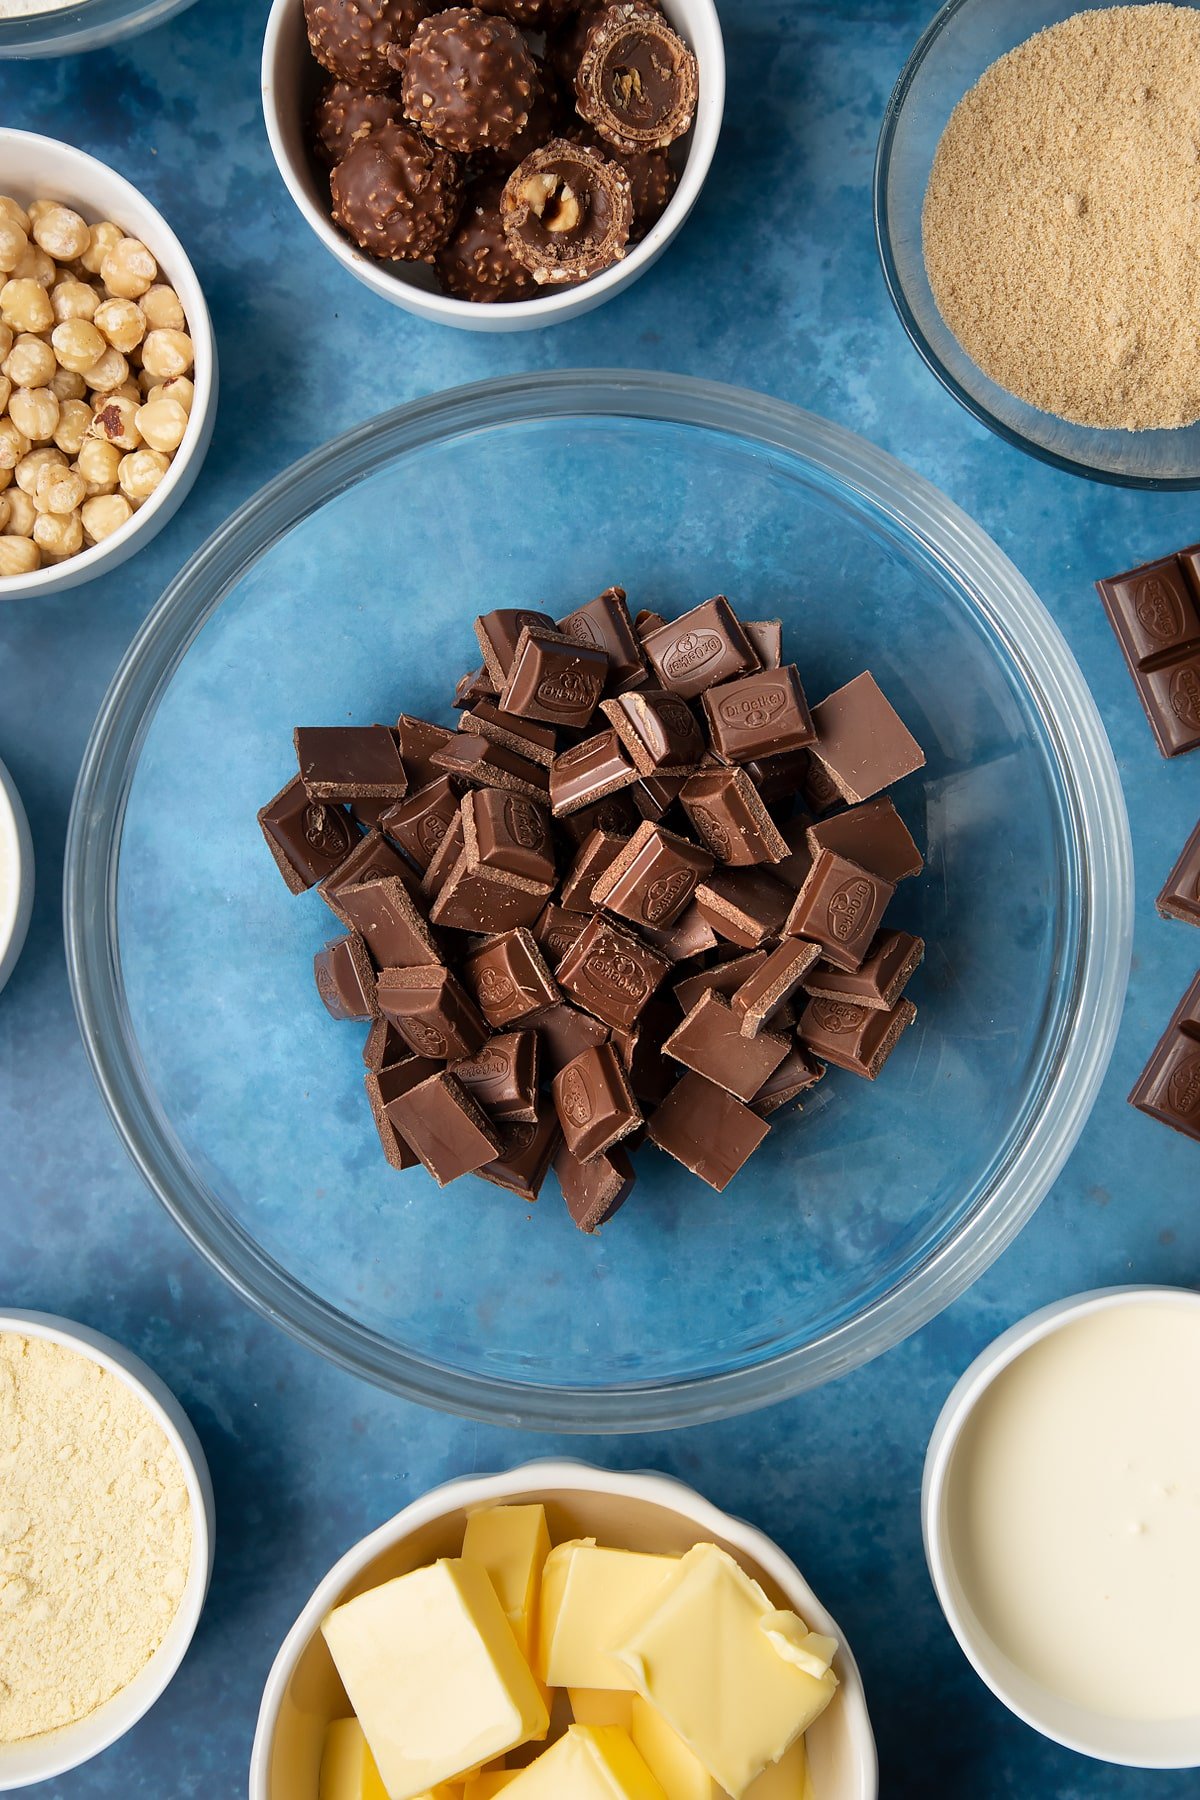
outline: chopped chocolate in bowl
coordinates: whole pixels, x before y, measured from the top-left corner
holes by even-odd
[[[507,243],[540,284],[579,281],[599,272],[624,255],[633,220],[630,180],[621,167],[590,148],[559,138],[527,157],[509,177],[500,202]]]

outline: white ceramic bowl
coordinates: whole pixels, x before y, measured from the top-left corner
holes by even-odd
[[[697,112],[678,186],[661,219],[624,259],[578,287],[508,304],[481,304],[441,295],[426,265],[379,262],[358,249],[331,221],[327,180],[308,150],[308,123],[315,98],[326,76],[309,51],[302,0],[274,0],[267,23],[262,64],[262,103],[273,155],[293,199],[320,242],[353,276],[392,303],[434,322],[480,331],[513,331],[546,326],[588,311],[630,285],[654,263],[682,227],[697,200],[712,161],[722,121],[725,91],[725,61],[721,28],[713,0],[663,0],[663,12],[696,54],[700,79]]]
[[[1152,1300],[1200,1310],[1200,1293],[1177,1288],[1142,1285],[1097,1290],[1067,1298],[1034,1312],[1000,1335],[967,1369],[949,1395],[932,1433],[925,1462],[922,1491],[923,1536],[928,1567],[944,1614],[963,1651],[983,1681],[1010,1710],[1035,1730],[1068,1748],[1101,1760],[1142,1768],[1180,1768],[1200,1765],[1200,1707],[1196,1719],[1146,1722],[1110,1718],[1067,1701],[1025,1673],[1000,1650],[974,1614],[955,1564],[949,1520],[954,1453],[963,1431],[981,1397],[998,1375],[1033,1345],[1067,1325],[1102,1310]]]
[[[187,1584],[177,1610],[159,1648],[133,1681],[87,1718],[41,1737],[0,1747],[0,1792],[11,1791],[55,1778],[94,1757],[131,1729],[158,1699],[173,1678],[191,1642],[203,1608],[211,1576],[215,1531],[215,1509],[210,1475],[200,1442],[181,1405],[157,1375],[125,1347],[85,1326],[44,1312],[0,1311],[0,1332],[47,1339],[100,1363],[132,1390],[164,1433],[179,1459],[187,1485],[192,1518],[193,1548]]]
[[[554,1540],[590,1534],[602,1542],[665,1552],[682,1552],[696,1542],[711,1540],[726,1548],[778,1603],[796,1610],[811,1627],[840,1640],[834,1666],[841,1684],[833,1701],[808,1735],[814,1790],[821,1800],[876,1800],[879,1785],[876,1752],[858,1668],[837,1627],[795,1567],[763,1533],[721,1511],[680,1482],[662,1475],[604,1471],[575,1461],[546,1460],[500,1474],[453,1481],[424,1495],[350,1550],[321,1582],[285,1639],[268,1676],[254,1740],[249,1781],[250,1800],[316,1800],[320,1747],[328,1721],[346,1712],[345,1695],[319,1630],[320,1620],[340,1601],[440,1556],[459,1554],[467,1513],[493,1504],[543,1501]]]
[[[0,991],[4,987],[15,967],[24,944],[32,908],[34,885],[34,859],[32,841],[25,810],[9,772],[0,761]]]
[[[24,203],[36,199],[56,199],[77,209],[91,224],[107,217],[148,245],[164,277],[179,293],[195,348],[195,399],[187,433],[159,487],[127,524],[102,542],[65,561],[19,577],[0,577],[0,601],[69,590],[119,566],[153,537],[167,523],[191,489],[211,442],[217,403],[217,362],[215,338],[202,289],[184,249],[164,218],[135,187],[100,161],[59,140],[12,129],[0,129],[0,191]]]

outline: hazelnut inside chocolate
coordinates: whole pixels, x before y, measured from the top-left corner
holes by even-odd
[[[576,280],[598,272],[623,255],[633,221],[630,183],[623,169],[587,147],[557,140],[524,160],[510,176],[501,199],[505,235],[512,251],[531,271],[538,282]]]

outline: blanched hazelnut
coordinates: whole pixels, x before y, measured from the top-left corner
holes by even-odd
[[[118,530],[133,516],[133,507],[124,494],[114,494],[86,499],[81,509],[81,519],[85,540],[91,543],[101,542]]]
[[[86,483],[80,475],[68,467],[46,465],[39,472],[33,495],[35,507],[39,513],[69,514],[79,508],[87,497]]]
[[[33,238],[40,248],[61,263],[69,262],[79,257],[86,251],[90,242],[90,229],[81,216],[70,208],[55,202],[40,203],[30,211]]]
[[[142,347],[142,367],[162,379],[186,375],[194,364],[194,348],[192,338],[185,332],[161,329],[148,332]]]
[[[19,535],[1,535],[0,540],[0,578],[29,574],[39,569],[42,561],[41,552],[37,544],[28,537]]]
[[[67,460],[63,453],[52,447],[38,447],[30,450],[17,464],[14,472],[18,486],[31,497],[35,494],[38,479],[44,468],[67,468]]]
[[[52,258],[31,242],[23,253],[11,272],[12,279],[31,280],[48,291],[58,278],[58,269]]]
[[[149,330],[166,329],[184,331],[187,327],[187,319],[181,302],[173,287],[156,283],[142,297],[140,303]]]
[[[32,534],[35,543],[46,558],[53,561],[62,560],[78,553],[83,546],[83,529],[80,515],[76,510],[68,514],[41,513],[35,521]]]
[[[87,273],[100,276],[104,256],[122,241],[124,234],[112,221],[101,221],[91,227],[88,247],[81,253],[80,260]]]
[[[126,355],[136,349],[146,335],[147,325],[143,312],[135,301],[127,299],[108,299],[99,306],[94,316],[94,322],[111,346]]]
[[[0,195],[0,214],[14,221],[28,237],[31,230],[31,220],[29,214],[10,196]]]
[[[9,415],[18,429],[34,443],[45,442],[53,437],[59,420],[60,404],[48,386],[29,389],[23,388],[15,390],[11,395],[8,409]]]
[[[194,404],[195,388],[193,381],[186,376],[170,378],[151,387],[147,395],[148,403],[164,398],[177,401],[190,416]]]
[[[57,362],[70,371],[83,375],[103,356],[108,346],[103,335],[94,323],[81,315],[57,324],[51,333],[50,340]]]
[[[72,319],[92,320],[102,300],[96,289],[88,283],[69,277],[57,283],[49,292],[56,320],[60,322]]]
[[[71,398],[60,403],[58,422],[52,435],[54,444],[69,457],[77,456],[90,426],[93,414],[91,406],[84,400]]]
[[[81,374],[58,366],[48,385],[61,403],[69,400],[82,399],[87,392],[86,385]]]
[[[29,439],[24,436],[10,418],[0,418],[0,469],[15,470],[22,458],[28,454],[32,447]]]
[[[27,235],[15,221],[5,215],[0,215],[0,271],[9,272],[18,263],[28,244]]]
[[[32,497],[14,485],[6,492],[9,503],[9,533],[30,538],[37,515]]]
[[[138,299],[155,283],[158,271],[155,259],[145,244],[133,237],[123,237],[106,252],[100,266],[100,275],[110,294],[116,297]]]
[[[83,372],[85,382],[89,389],[101,394],[110,394],[127,380],[129,371],[126,357],[109,346],[93,366]]]
[[[140,449],[123,457],[119,469],[118,480],[123,493],[131,500],[135,502],[148,498],[156,489],[169,469],[170,461],[166,455],[152,449]]]
[[[134,450],[141,445],[141,436],[136,420],[138,405],[128,397],[111,394],[103,397],[88,428],[89,436],[102,439],[109,444],[124,450]]]
[[[44,339],[34,334],[23,333],[16,340],[0,368],[16,387],[49,386],[57,363],[52,348]]]
[[[54,323],[53,307],[45,288],[32,278],[23,279],[12,277],[0,289],[0,316],[14,331],[30,333],[49,330]]]
[[[136,413],[136,423],[143,439],[151,448],[163,452],[172,452],[178,448],[186,432],[188,424],[188,413],[178,401],[165,397],[149,401]]]

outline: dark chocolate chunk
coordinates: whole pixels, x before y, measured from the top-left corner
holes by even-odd
[[[427,0],[303,0],[308,42],[317,61],[340,81],[365,90],[384,90],[395,80],[395,71],[387,56],[390,48],[401,50],[408,45],[419,22],[432,10]]]
[[[390,968],[416,966],[439,961],[439,952],[423,915],[404,883],[394,877],[341,888],[338,896],[340,913],[360,932],[376,968]]]
[[[679,1077],[680,1071],[673,1061],[664,1055],[663,1047],[678,1023],[677,1011],[666,998],[660,995],[649,1002],[631,1027],[614,1030],[612,1038],[628,1077],[630,1087],[635,1097],[644,1108],[659,1105]]]
[[[664,148],[686,133],[693,122],[698,96],[698,68],[695,56],[660,13],[641,4],[621,0],[602,11],[588,33],[574,83],[579,113],[601,136],[621,149],[631,151]]]
[[[853,803],[867,800],[902,777],[924,766],[925,755],[870,673],[866,671],[812,708],[812,719],[817,735],[811,753],[842,798]]]
[[[696,891],[696,902],[703,916],[720,936],[745,949],[755,949],[783,934],[793,897],[791,892],[770,875],[759,869],[721,869],[715,871]]]
[[[629,1026],[664,979],[670,966],[667,960],[640,939],[597,916],[589,922],[557,967],[558,984],[568,996],[609,1026]]]
[[[392,878],[396,879],[412,893],[418,882],[412,869],[391,843],[376,829],[361,838],[351,852],[320,885],[319,892],[326,903],[345,924],[353,925],[354,921],[342,905],[341,896],[342,890]]]
[[[644,777],[691,774],[705,754],[705,743],[698,725],[687,703],[678,696],[658,689],[642,689],[602,702],[602,709],[621,739],[639,774]]]
[[[642,1116],[614,1047],[608,1042],[585,1049],[553,1077],[552,1092],[565,1144],[573,1156],[585,1161],[606,1151],[630,1134],[641,1122]]]
[[[730,1092],[694,1072],[688,1071],[649,1119],[648,1132],[651,1141],[719,1192],[724,1190],[768,1134],[769,1126]]]
[[[694,698],[708,688],[756,668],[755,651],[724,596],[716,596],[687,612],[672,623],[663,625],[643,637],[643,648],[662,687],[686,699]]]
[[[549,815],[539,804],[518,795],[487,788],[463,796],[462,813],[468,866],[473,869],[481,867],[498,879],[526,882],[540,889],[544,898],[549,896],[556,874]]]
[[[501,1128],[492,1124],[478,1104],[452,1074],[443,1069],[388,1103],[387,1117],[441,1187],[494,1161],[503,1151]]]
[[[1157,909],[1162,916],[1200,925],[1200,823],[1189,838],[1157,899]]]
[[[662,929],[670,927],[691,902],[698,884],[712,871],[713,860],[709,852],[647,820],[623,846],[592,890],[592,902],[634,923]]]
[[[780,863],[789,853],[789,845],[771,819],[750,776],[741,768],[704,769],[690,778],[680,794],[680,802],[698,836],[718,860],[731,866],[748,866]]]
[[[564,1143],[554,1157],[554,1168],[570,1217],[581,1231],[591,1234],[611,1219],[628,1197],[635,1183],[634,1169],[626,1150],[619,1145],[584,1162],[573,1156]]]
[[[637,772],[627,758],[616,732],[608,729],[569,748],[556,757],[550,768],[549,795],[552,809],[557,819],[593,806],[637,781]]]
[[[426,870],[459,812],[459,800],[448,776],[440,775],[386,811],[380,820],[381,829],[399,845],[421,871]]]
[[[752,1110],[761,1117],[769,1117],[786,1107],[790,1107],[822,1078],[826,1067],[798,1046],[792,1046],[788,1055],[763,1085],[750,1102]]]
[[[1162,756],[1169,757],[1200,747],[1200,547],[1196,544],[1172,556],[1139,566],[1123,574],[1095,583],[1122,650]]]
[[[846,971],[821,960],[805,977],[803,985],[808,995],[846,1000],[873,1010],[891,1011],[924,956],[924,940],[899,930],[884,930],[877,933],[860,968],[856,971]]]
[[[347,859],[358,840],[358,831],[343,809],[311,800],[297,775],[256,816],[268,846],[291,893],[300,894],[328,877]]]
[[[548,790],[547,770],[500,745],[466,733],[451,734],[448,742],[434,754],[431,760],[437,770],[449,774],[470,786],[502,789],[536,800],[546,799]]]
[[[312,136],[314,155],[328,170],[341,160],[354,143],[384,124],[403,123],[402,103],[396,94],[385,91],[372,91],[336,78],[327,83],[317,101],[312,118]]]
[[[623,589],[613,586],[564,617],[557,623],[557,630],[571,641],[603,652],[608,660],[607,692],[614,693],[645,683],[647,673],[638,638],[634,630]]]
[[[894,886],[829,850],[821,849],[815,855],[812,867],[796,897],[785,927],[789,935],[809,939],[820,945],[825,959],[840,968],[857,970],[868,953],[885,910],[895,891]]]
[[[380,1013],[391,1019],[416,1054],[443,1062],[472,1057],[481,1049],[488,1036],[487,1027],[457,978],[439,963],[419,967],[383,970],[378,979],[377,998]]]
[[[549,768],[556,755],[556,736],[553,729],[502,711],[495,701],[487,699],[478,702],[459,719],[458,731],[484,738],[505,748],[520,756]]]
[[[580,645],[562,637],[557,631],[525,628],[522,632],[500,700],[501,709],[527,719],[540,720],[560,729],[585,730],[600,700],[607,674],[607,659],[603,651]]]
[[[555,1074],[584,1051],[608,1040],[608,1030],[597,1019],[562,1001],[531,1016],[524,1022],[538,1032],[544,1073]]]
[[[1200,977],[1198,973],[1180,1001],[1142,1074],[1129,1097],[1130,1103],[1153,1118],[1188,1136],[1200,1140]]]
[[[629,797],[630,789],[613,792],[603,799],[568,815],[556,816],[556,821],[567,837],[577,844],[581,843],[592,830],[600,830],[614,836],[629,837],[640,823],[640,814]]]
[[[491,16],[474,7],[454,6],[423,20],[414,33],[403,61],[401,90],[407,117],[427,137],[445,149],[465,155],[503,147],[525,128],[540,84],[532,52],[520,30],[508,18]]]
[[[440,778],[442,773],[432,762],[433,755],[451,740],[453,733],[446,728],[411,715],[401,714],[396,727],[402,760],[410,780],[410,789],[423,787]]]
[[[331,1016],[339,1020],[372,1019],[376,1016],[375,977],[370,958],[361,939],[353,934],[330,942],[314,957],[314,975],[319,995]]]
[[[590,833],[579,847],[571,866],[560,887],[559,904],[566,909],[590,914],[595,910],[591,898],[592,889],[626,844],[626,839],[597,830]]]
[[[772,950],[734,991],[731,997],[731,1008],[740,1021],[740,1030],[744,1036],[755,1037],[801,987],[820,954],[820,946],[800,939],[788,939]]]
[[[474,1056],[454,1063],[452,1072],[496,1123],[535,1122],[537,1118],[536,1100],[538,1083],[538,1037],[533,1029],[493,1035]]]
[[[436,268],[443,290],[452,297],[481,304],[504,304],[529,298],[539,291],[529,270],[513,253],[506,238],[500,212],[501,178],[492,172],[468,186],[456,227],[436,255]]]
[[[916,1017],[916,1007],[903,998],[889,1011],[872,1010],[862,1005],[834,999],[815,998],[809,1000],[801,1016],[798,1031],[804,1047],[818,1057],[852,1073],[874,1080],[904,1031]]]
[[[775,670],[755,672],[706,690],[703,699],[714,749],[729,762],[743,763],[801,748],[812,742],[815,732],[797,670],[793,664]]]
[[[363,727],[297,728],[293,736],[302,781],[312,799],[337,802],[367,799],[398,801],[407,793],[407,778],[393,732],[383,725]]]
[[[553,1158],[561,1142],[561,1132],[555,1110],[548,1098],[539,1101],[536,1120],[496,1126],[501,1142],[501,1151],[496,1159],[474,1171],[477,1176],[516,1195],[529,1203],[536,1200]]]
[[[890,798],[880,797],[829,817],[814,825],[807,822],[807,841],[812,853],[826,847],[868,871],[894,884],[903,879],[919,874],[924,866],[921,854]]]
[[[559,1001],[559,990],[535,940],[527,929],[517,928],[494,937],[467,959],[464,968],[464,979],[489,1025],[497,1030]]]
[[[505,686],[515,657],[522,632],[530,628],[542,631],[555,632],[555,624],[548,614],[533,609],[498,609],[475,618],[474,629],[487,670],[498,692]]]
[[[392,260],[429,260],[443,246],[455,226],[463,197],[462,175],[456,158],[403,124],[384,124],[353,144],[331,173],[332,219],[360,248],[377,257]]]
[[[685,775],[675,776],[654,775],[640,778],[628,789],[634,805],[644,818],[654,823],[660,822],[678,798],[687,779]]]
[[[723,995],[711,990],[704,993],[664,1045],[665,1053],[748,1103],[788,1054],[790,1040],[775,1033],[761,1030],[753,1038],[741,1034],[741,1019]]]
[[[501,197],[501,216],[510,250],[529,268],[537,284],[559,285],[584,280],[623,258],[633,221],[631,186],[623,167],[591,148],[560,137],[532,152],[510,173]]]

